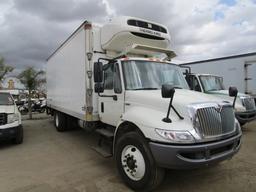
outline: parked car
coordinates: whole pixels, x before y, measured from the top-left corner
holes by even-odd
[[[21,122],[21,116],[19,111],[10,93],[2,92],[0,92],[0,140],[11,140],[16,144],[21,144],[23,141],[23,130]]]

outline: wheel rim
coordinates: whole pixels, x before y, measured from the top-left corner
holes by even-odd
[[[56,127],[59,127],[59,118],[57,113],[55,116],[55,123]]]
[[[128,145],[123,148],[121,156],[122,166],[124,171],[129,178],[136,181],[142,179],[145,173],[145,169],[146,167],[144,158],[140,150],[136,147],[132,145]]]

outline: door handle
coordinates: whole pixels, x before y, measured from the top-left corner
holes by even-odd
[[[117,101],[118,99],[117,100],[117,95],[103,95],[97,94],[101,97],[112,97],[113,99],[113,100]]]

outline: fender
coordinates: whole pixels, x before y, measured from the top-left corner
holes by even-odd
[[[118,136],[118,132],[124,128],[124,126],[122,125],[130,124],[132,129],[124,131],[127,132],[137,130],[143,134],[145,138],[146,138],[153,141],[166,142],[166,141],[155,132],[155,128],[168,129],[177,130],[181,130],[185,129],[187,130],[194,129],[191,127],[191,123],[185,120],[180,120],[176,115],[171,113],[170,116],[173,122],[171,123],[166,123],[161,120],[166,116],[166,113],[162,112],[162,111],[142,106],[137,106],[133,107],[129,107],[122,116],[120,121],[117,126],[114,135],[113,150],[114,152],[114,148],[116,140]]]

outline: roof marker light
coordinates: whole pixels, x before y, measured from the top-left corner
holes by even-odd
[[[86,30],[90,30],[92,28],[92,24],[90,23],[85,23],[84,26],[85,31]]]

